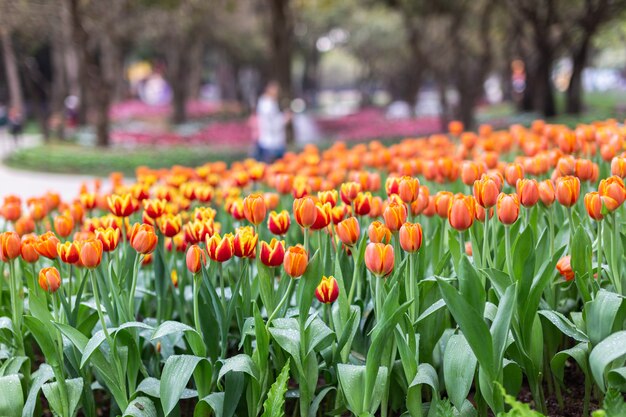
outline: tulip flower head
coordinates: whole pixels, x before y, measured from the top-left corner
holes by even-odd
[[[0,259],[4,262],[8,262],[20,256],[22,243],[19,235],[15,232],[10,231],[8,232],[4,232],[0,234]]]
[[[255,225],[255,226],[261,224],[265,218],[267,209],[264,197],[260,194],[252,194],[243,199],[243,210],[245,218],[251,223]]]
[[[577,177],[571,176],[565,176],[557,179],[556,183],[556,187],[555,191],[556,199],[560,204],[566,207],[572,207],[578,200],[580,193],[580,181]]]
[[[460,194],[457,194],[452,200],[449,206],[448,215],[448,219],[450,226],[459,231],[464,231],[471,227],[473,223],[475,215],[474,209],[475,205],[473,197]]]
[[[297,223],[303,228],[308,228],[312,226],[315,222],[317,218],[318,212],[315,202],[312,197],[304,197],[300,198],[294,199],[293,206],[293,213]]]
[[[519,200],[516,194],[509,194],[501,193],[497,201],[497,210],[498,220],[505,225],[510,225],[516,222],[519,216],[520,209],[520,205]]]
[[[262,240],[260,247],[260,259],[263,264],[270,267],[275,267],[279,266],[283,263],[285,254],[285,250],[284,241],[280,241],[274,238],[268,243]]]
[[[358,242],[360,235],[360,226],[356,217],[350,217],[337,224],[336,231],[337,235],[344,245],[349,247],[353,247]]]
[[[229,233],[226,234],[222,237],[217,233],[212,236],[207,236],[206,243],[207,252],[211,260],[222,263],[232,258],[234,254],[234,236]]]
[[[394,251],[392,245],[380,243],[368,243],[365,252],[365,260],[366,266],[370,272],[378,277],[385,277],[393,271],[394,265]]]
[[[107,201],[108,207],[112,214],[119,217],[127,217],[134,213],[136,207],[133,201],[133,196],[129,193],[121,195],[114,194],[107,197]]]
[[[60,288],[61,283],[61,279],[59,271],[54,267],[47,267],[40,270],[38,280],[39,285],[43,290],[47,292],[54,293]]]
[[[67,264],[78,264],[80,260],[80,252],[81,248],[79,243],[74,241],[69,241],[58,244],[57,249],[61,261]]]
[[[197,245],[193,245],[188,248],[186,255],[186,264],[188,269],[191,273],[196,274],[201,271],[202,267],[206,264],[206,254],[204,250]]]
[[[327,277],[323,276],[320,282],[315,291],[315,295],[318,300],[322,303],[326,304],[330,304],[334,302],[338,297],[339,293],[339,288],[336,279],[332,276]]]
[[[50,259],[54,259],[58,257],[57,246],[59,239],[51,232],[47,232],[38,237],[35,247],[38,253],[42,256],[46,257]]]
[[[28,263],[36,263],[39,259],[39,254],[35,248],[35,244],[37,240],[37,237],[33,235],[27,235],[22,238],[22,240],[20,252],[22,259]],[[0,241],[1,243],[1,236]]]
[[[560,259],[556,264],[556,268],[561,275],[566,281],[570,281],[574,279],[575,275],[570,263],[571,257],[569,256],[565,256]]]
[[[158,237],[153,226],[145,224],[138,224],[133,225],[129,234],[129,240],[132,247],[139,253],[144,255],[152,253],[155,249],[158,241]]]
[[[100,264],[102,259],[103,247],[102,242],[94,238],[87,240],[80,243],[80,261],[81,265],[87,268],[92,269],[98,267]]]
[[[285,253],[283,264],[285,271],[289,276],[293,278],[297,278],[301,277],[305,273],[308,263],[308,255],[304,247],[300,245],[289,247]]]
[[[410,223],[408,222],[403,224],[399,231],[399,239],[401,248],[405,251],[411,253],[415,252],[419,250],[422,244],[423,234],[421,225],[418,223]]]
[[[267,224],[268,228],[273,234],[281,236],[287,233],[290,226],[291,220],[288,210],[283,210],[278,213],[274,211],[270,212]]]

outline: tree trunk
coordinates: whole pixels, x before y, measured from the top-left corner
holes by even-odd
[[[530,112],[535,110],[535,99],[536,87],[535,82],[536,74],[536,70],[528,65],[526,65],[526,73],[525,85],[522,97],[522,99],[519,104],[520,106],[520,110],[524,112]]]
[[[301,92],[307,102],[311,105],[315,105],[317,91],[319,82],[318,79],[318,70],[320,59],[320,54],[315,45],[310,45],[310,46],[304,55],[304,67],[301,86]]]
[[[24,110],[24,101],[21,82],[20,81],[18,65],[13,46],[11,35],[8,30],[3,28],[4,29],[0,29],[0,35],[2,43],[2,47],[3,57],[10,99],[10,107],[17,109],[22,113]]]
[[[271,0],[270,4],[271,14],[270,42],[271,48],[271,73],[281,87],[280,101],[283,108],[288,107],[292,98],[292,83],[291,68],[292,54],[293,32],[293,24],[289,9],[289,4],[290,0]],[[292,143],[295,139],[292,121],[289,121],[286,126],[287,143]]]
[[[556,115],[556,108],[552,83],[551,79],[552,59],[549,49],[541,49],[537,68],[537,73],[535,78],[537,91],[538,93],[535,97],[537,105],[534,107],[542,113],[544,117],[552,117]]]
[[[190,49],[189,56],[188,85],[188,97],[192,99],[199,99],[202,86],[204,53],[203,44],[200,37],[194,37],[194,41]]]
[[[569,85],[566,94],[566,112],[570,114],[581,114],[583,105],[582,100],[582,73],[587,62],[588,55],[591,36],[586,34],[576,50],[573,54],[572,59],[573,66]]]
[[[94,111],[97,140],[97,145],[100,147],[107,147],[109,144],[110,120],[109,115],[110,101],[111,101],[109,89],[103,89],[94,93]]]
[[[446,85],[445,80],[441,79],[437,79],[436,82],[437,86],[437,90],[439,98],[440,112],[440,117],[441,131],[446,132],[448,127],[449,119],[449,105],[446,92]]]

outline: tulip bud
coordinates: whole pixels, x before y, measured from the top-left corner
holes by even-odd
[[[401,248],[405,251],[411,253],[418,251],[421,248],[423,236],[422,228],[419,223],[410,223],[408,222],[403,224],[399,231],[399,239]]]
[[[267,224],[268,228],[273,234],[278,235],[282,235],[286,234],[290,226],[291,219],[287,210],[283,210],[279,213],[272,211],[269,216]]]
[[[315,222],[309,227],[313,230],[320,230],[328,226],[332,219],[332,209],[331,204],[327,203],[315,202],[316,217]]]
[[[86,241],[80,243],[80,261],[83,266],[87,268],[95,268],[100,265],[102,258],[103,247],[100,241],[93,238]]]
[[[61,261],[67,264],[75,264],[79,263],[80,259],[80,245],[76,242],[66,241],[68,242],[60,243],[58,244],[57,249]]]
[[[590,192],[585,195],[584,200],[585,207],[589,216],[593,219],[598,221],[603,219],[606,213],[613,211],[619,207],[619,203],[612,198],[608,196],[603,196],[596,192]]]
[[[338,199],[338,194],[337,190],[332,190],[322,191],[318,192],[318,198],[320,202],[325,203],[329,203],[333,208],[336,207]]]
[[[474,196],[479,205],[485,208],[489,208],[495,206],[497,201],[498,196],[502,187],[498,185],[494,178],[486,175],[483,175],[480,180],[474,181],[473,192]]]
[[[474,205],[475,205],[473,197],[460,194],[458,194],[451,201],[448,212],[448,219],[450,226],[459,231],[464,231],[471,227],[473,223],[475,214],[474,209]]]
[[[131,229],[129,236],[129,240],[132,247],[138,252],[144,255],[152,253],[155,249],[158,241],[158,237],[155,232],[154,227],[149,225],[136,223]]]
[[[365,260],[366,266],[370,272],[380,278],[388,275],[393,271],[394,265],[394,251],[392,246],[388,244],[378,243],[368,243],[365,252]]]
[[[317,287],[315,291],[315,295],[318,300],[322,303],[329,304],[333,303],[338,297],[339,293],[339,288],[336,279],[332,276],[329,277],[323,276],[321,281]]]
[[[284,260],[285,252],[284,241],[280,241],[274,238],[273,238],[269,244],[264,241],[261,242],[260,251],[260,259],[263,264],[270,267],[276,267],[282,264]]]
[[[445,191],[439,191],[434,197],[434,205],[435,211],[438,216],[442,218],[447,218],[451,202],[454,196],[451,192]]]
[[[580,191],[580,181],[577,177],[569,176],[557,178],[556,184],[556,188],[555,193],[557,201],[562,205],[566,207],[570,207],[574,205],[577,201],[579,197]]]
[[[176,235],[181,231],[182,227],[182,219],[180,215],[164,214],[166,215],[161,216],[158,222],[159,228],[161,232],[164,235],[168,237],[172,237]]]
[[[22,259],[28,263],[34,263],[38,261],[39,255],[35,248],[35,244],[37,239],[35,235],[28,235],[23,237],[21,245],[21,249],[20,252]],[[1,236],[0,239],[1,242]]]
[[[525,207],[532,207],[538,202],[539,198],[539,187],[537,181],[534,179],[525,179],[523,178],[517,181],[516,187],[516,191],[518,195],[521,205]]]
[[[121,234],[120,229],[106,228],[98,228],[95,232],[95,237],[102,242],[104,252],[110,252],[116,249],[118,245]]]
[[[379,221],[373,221],[368,228],[368,237],[371,243],[382,243],[389,244],[391,240],[391,232],[389,228]]]
[[[68,215],[58,215],[54,220],[54,226],[56,233],[60,236],[64,238],[69,236],[72,232],[74,226],[74,222],[72,217]]]
[[[211,237],[207,236],[206,246],[208,254],[210,259],[217,262],[224,262],[232,258],[234,251],[234,236],[229,233],[226,234],[222,237],[217,233]]]
[[[345,246],[351,247],[355,245],[358,241],[360,236],[360,226],[358,220],[354,217],[350,217],[337,224],[336,232],[339,238]]]
[[[310,197],[296,198],[293,203],[293,212],[296,222],[302,227],[306,229],[312,226],[315,222],[317,218],[318,211],[315,204],[314,200]]]
[[[520,204],[518,198],[516,194],[507,194],[501,193],[497,201],[497,212],[498,218],[500,222],[506,225],[510,225],[516,222],[519,216]]]
[[[361,185],[356,182],[347,182],[340,185],[340,195],[342,200],[345,204],[350,205],[357,195],[361,190]]]
[[[147,199],[143,200],[144,212],[149,218],[153,219],[157,219],[161,217],[166,211],[167,200],[163,199]]]
[[[4,262],[8,262],[20,256],[21,252],[21,243],[20,236],[16,232],[10,231],[8,232],[4,232],[0,234],[0,259]]]
[[[245,226],[237,229],[234,238],[233,243],[234,255],[238,257],[244,258],[254,258],[256,254],[256,247],[258,240],[258,236],[254,230],[251,226]]]
[[[383,217],[385,221],[385,225],[393,232],[398,231],[402,225],[406,220],[407,216],[407,210],[405,205],[397,202],[393,201],[389,204],[388,204],[383,213]]]
[[[407,176],[405,176],[400,179],[398,187],[398,194],[402,201],[409,204],[417,200],[419,194],[420,188],[420,184],[418,179]]]
[[[566,281],[570,281],[574,279],[575,275],[570,263],[571,257],[569,256],[565,256],[560,259],[556,264],[556,268],[561,275]]]
[[[308,264],[308,255],[303,246],[297,245],[288,248],[285,254],[283,264],[285,271],[290,277],[294,278],[298,278],[302,276],[305,272]]]
[[[620,157],[616,157],[611,160],[611,174],[622,178],[626,177],[626,158]]]
[[[354,210],[357,215],[367,215],[370,213],[372,205],[372,196],[370,192],[359,192],[353,202]]]
[[[598,187],[598,191],[601,196],[607,196],[615,200],[620,206],[626,199],[626,188],[622,179],[618,176],[611,176],[611,177],[601,180]]]
[[[38,281],[39,285],[43,290],[47,292],[54,293],[58,290],[61,284],[61,279],[59,271],[54,267],[48,267],[41,270],[40,269]]]
[[[243,199],[243,209],[245,218],[251,223],[255,225],[261,224],[265,218],[267,209],[266,204],[264,198],[261,194],[252,194]]]
[[[538,185],[539,196],[544,206],[549,207],[552,205],[556,198],[554,185],[551,180],[542,180]]]
[[[186,255],[186,264],[188,269],[191,273],[196,274],[201,271],[202,267],[206,264],[206,255],[203,249],[202,249],[197,245],[193,245],[188,248]]]

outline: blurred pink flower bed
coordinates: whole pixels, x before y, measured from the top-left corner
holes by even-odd
[[[117,103],[111,106],[110,113],[111,118],[116,121],[135,119],[166,118],[170,116],[172,111],[172,106],[168,104],[166,105],[150,105],[138,100],[129,100]],[[192,100],[187,103],[187,113],[190,118],[198,118],[208,116],[225,111],[234,111],[233,105],[215,102],[211,102],[199,100]]]
[[[419,136],[437,132],[441,130],[440,120],[436,117],[428,117],[405,119],[387,119],[383,111],[378,109],[368,108],[350,115],[333,118],[325,117],[314,117],[314,122],[318,129],[321,139],[360,140],[408,136]],[[244,147],[252,144],[253,140],[249,122],[245,119],[226,121],[213,121],[196,131],[184,134],[171,131],[133,131],[121,127],[114,130],[112,137],[113,143],[128,145],[165,145],[194,144],[229,145],[235,147]],[[168,111],[166,106],[159,106],[159,110],[143,111],[142,115],[148,114],[155,115],[167,115],[159,112]],[[133,112],[133,104],[125,105],[126,111],[119,111],[124,117]],[[208,111],[209,106],[203,107],[199,104],[194,108],[197,112]],[[220,106],[216,106],[212,111],[217,112]]]

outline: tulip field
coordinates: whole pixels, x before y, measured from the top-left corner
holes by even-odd
[[[335,416],[426,417],[479,416],[626,416],[626,325],[625,224],[626,127],[613,119],[570,128],[537,120],[529,128],[518,125],[500,131],[483,124],[477,133],[467,132],[459,122],[450,123],[448,134],[406,139],[388,146],[376,141],[350,146],[339,142],[324,150],[311,146],[268,165],[253,160],[160,170],[139,168],[132,180],[113,173],[105,186],[97,180],[82,185],[73,200],[64,201],[52,190],[44,196],[5,196],[0,213],[0,416],[123,416],[308,417]]]

